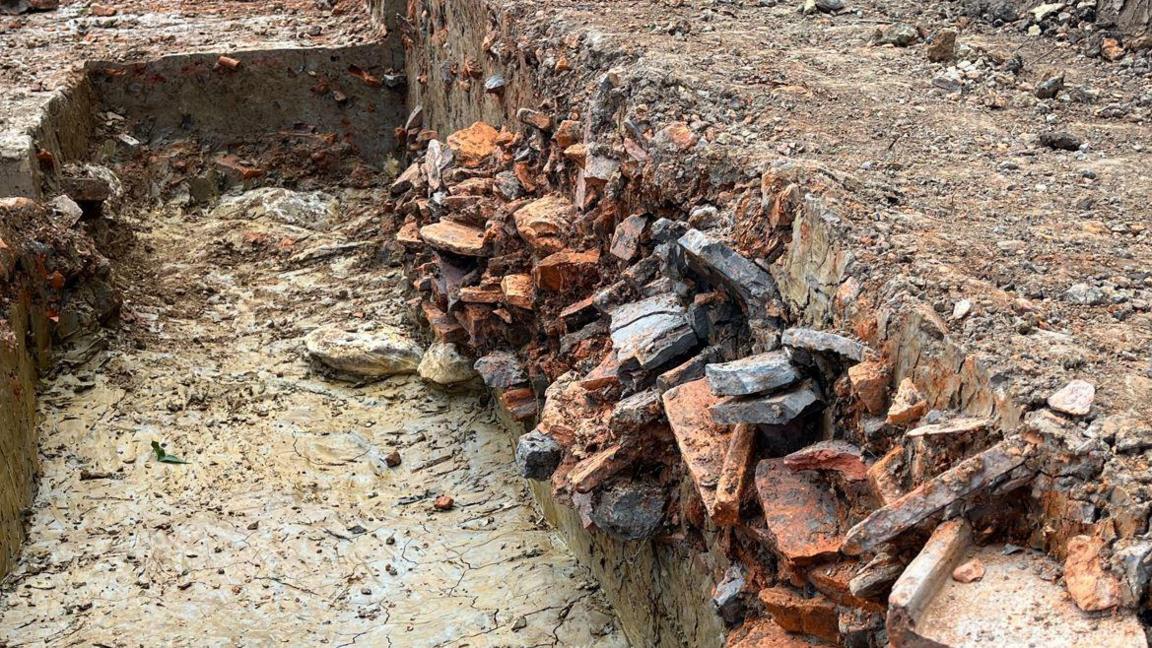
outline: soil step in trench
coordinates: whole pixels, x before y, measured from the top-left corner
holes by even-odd
[[[525,484],[515,473],[507,431],[477,394],[440,392],[411,375],[362,384],[326,377],[304,357],[302,337],[320,325],[404,326],[398,271],[372,264],[375,245],[337,255],[295,255],[345,242],[353,215],[369,213],[371,194],[337,191],[344,222],[317,231],[277,220],[275,212],[187,214],[170,207],[138,215],[140,242],[121,264],[127,285],[126,327],[110,337],[109,347],[76,370],[45,381],[41,402],[40,452],[43,470],[21,561],[5,582],[0,607],[0,645],[215,646],[261,645],[466,646],[559,646],[613,648],[627,645],[594,582],[532,508]],[[184,464],[159,462],[151,444],[155,441]],[[441,494],[454,499],[449,511],[433,506]],[[388,466],[393,450],[401,456],[400,466]]]

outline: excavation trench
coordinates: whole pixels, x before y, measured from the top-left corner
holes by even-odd
[[[214,55],[178,56],[131,66],[92,65],[88,79],[75,89],[53,140],[90,143],[89,159],[117,172],[124,189],[88,203],[81,223],[112,257],[123,298],[119,328],[79,328],[60,346],[57,369],[41,383],[38,423],[39,482],[26,519],[27,540],[5,583],[0,613],[0,645],[124,645],[625,646],[625,641],[597,583],[540,515],[513,464],[509,430],[479,389],[442,391],[411,375],[362,382],[333,375],[308,359],[301,338],[320,325],[366,332],[393,325],[419,340],[405,303],[399,266],[382,258],[379,205],[393,126],[403,107],[399,92],[355,72],[381,69],[379,49],[245,52],[241,69],[220,71]],[[158,462],[153,442],[187,463]],[[96,114],[91,125],[66,115]],[[289,183],[299,191],[262,189]]]

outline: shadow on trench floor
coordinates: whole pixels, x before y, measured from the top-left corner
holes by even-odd
[[[493,412],[475,393],[450,393],[430,388],[412,376],[359,385],[326,377],[309,365],[300,340],[318,325],[336,324],[355,331],[405,323],[399,271],[376,262],[376,243],[355,244],[378,231],[378,195],[356,189],[306,196],[275,189],[262,202],[286,201],[278,209],[211,209],[191,213],[170,205],[129,218],[139,240],[121,266],[126,279],[125,331],[107,335],[107,348],[43,385],[39,447],[43,472],[21,561],[5,583],[0,609],[0,645],[178,646],[330,645],[335,646],[554,646],[607,648],[627,645],[594,582],[532,509],[525,485],[514,472],[508,438]],[[154,440],[188,464],[159,463],[151,446]],[[451,510],[438,511],[433,502],[443,494],[455,499]],[[402,457],[399,467],[386,465],[393,449]]]

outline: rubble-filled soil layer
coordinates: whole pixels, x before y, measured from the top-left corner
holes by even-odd
[[[625,646],[595,584],[534,511],[513,465],[507,434],[491,408],[472,392],[449,394],[408,375],[364,384],[338,380],[310,366],[301,340],[312,330],[327,324],[370,336],[394,325],[407,335],[396,269],[379,265],[371,239],[377,191],[338,191],[333,194],[272,193],[272,212],[231,208],[198,210],[162,206],[120,221],[140,238],[119,267],[127,286],[123,329],[74,342],[89,358],[43,384],[39,433],[41,473],[22,557],[7,579],[0,609],[0,645],[205,646],[209,645],[534,646]],[[159,462],[155,443],[186,464]]]

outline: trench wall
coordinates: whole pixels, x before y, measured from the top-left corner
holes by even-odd
[[[800,171],[795,178],[807,191],[790,229],[787,251],[771,269],[795,324],[852,332],[887,358],[893,371],[893,385],[907,376],[923,387],[931,407],[993,419],[1003,431],[1019,429],[1025,411],[995,379],[994,361],[972,355],[948,336],[948,328],[931,307],[865,269],[852,248],[852,224],[837,216],[836,200],[823,195],[824,182],[811,182],[810,175],[828,175],[827,170]],[[410,13],[401,33],[408,47],[408,106],[423,110],[423,126],[436,131],[440,138],[480,120],[515,131],[522,129],[515,114],[519,108],[538,108],[562,116],[567,108],[578,108],[587,124],[598,107],[567,98],[587,95],[596,75],[619,71],[610,52],[598,57],[604,66],[561,81],[534,57],[533,35],[496,3],[483,0],[414,3],[393,7],[389,0],[369,0],[374,12]],[[594,571],[615,607],[625,631],[635,646],[720,646],[725,631],[710,602],[710,591],[726,566],[718,535],[706,537],[705,547],[650,542],[625,543],[583,528],[576,512],[556,501],[547,484],[532,484],[539,507],[583,562]],[[684,187],[644,176],[633,183],[629,207],[671,209],[686,214],[696,199],[725,189],[723,179],[749,175],[731,153],[716,146],[707,160],[710,168],[699,174],[722,180],[695,195]],[[585,131],[585,144],[613,146],[627,129],[619,109],[598,132]],[[485,92],[485,80],[499,80],[501,92]],[[480,70],[473,77],[462,72],[472,60]],[[491,48],[493,37],[517,47]],[[629,98],[625,69],[620,94]],[[563,27],[555,26],[549,38],[557,38]],[[566,187],[578,195],[579,187]]]

